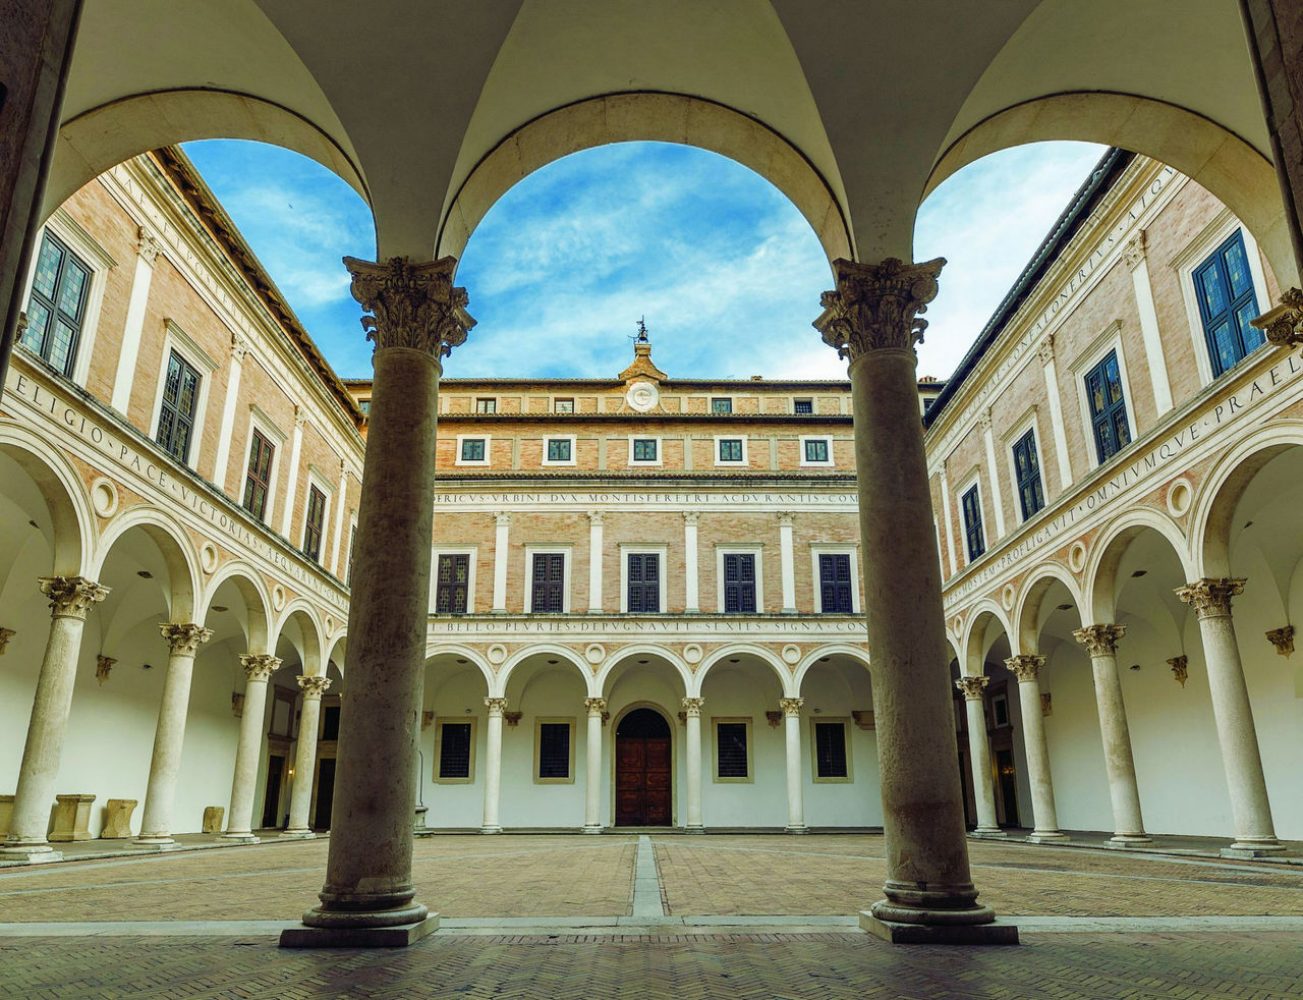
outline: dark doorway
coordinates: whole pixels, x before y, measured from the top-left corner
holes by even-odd
[[[266,786],[264,807],[261,825],[263,829],[279,828],[280,824],[278,814],[285,761],[285,756],[273,754],[268,757],[268,777]]]
[[[331,823],[331,815],[333,803],[336,758],[323,758],[318,760],[318,784],[313,829],[318,830],[329,830]]]
[[[633,710],[621,720],[616,735],[616,826],[668,826],[672,824],[671,737],[669,723],[657,712],[646,708]]]
[[[1012,750],[996,750],[996,764],[1003,811],[1002,824],[1006,826],[1018,826],[1019,820],[1016,786],[1016,767]]]

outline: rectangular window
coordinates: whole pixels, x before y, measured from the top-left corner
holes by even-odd
[[[991,709],[994,726],[998,728],[1008,727],[1010,723],[1008,700],[1006,693],[1002,692],[991,696]]]
[[[482,438],[468,438],[461,441],[460,462],[484,462],[486,458],[486,441]]]
[[[550,781],[558,782],[571,780],[572,726],[570,722],[543,722],[538,723],[537,762],[536,780],[543,782]]]
[[[633,462],[658,462],[658,440],[654,439],[634,439],[632,443]]]
[[[554,400],[554,412],[564,414],[573,414],[575,411],[575,402],[573,398],[558,398]]]
[[[197,408],[201,378],[197,370],[185,361],[176,351],[172,351],[169,357],[161,405],[156,441],[167,452],[183,464],[187,461]]]
[[[475,401],[475,412],[481,414],[494,414],[497,412],[496,405],[497,402],[495,398],[477,398]]]
[[[359,408],[364,417],[369,417],[370,413],[371,402],[370,398],[358,400]]]
[[[815,779],[829,780],[848,779],[849,775],[846,733],[846,725],[842,722],[814,721],[815,760]]]
[[[716,745],[716,781],[734,781],[750,779],[748,740],[750,726],[744,721],[717,721],[715,723]]]
[[[1027,520],[1041,510],[1045,505],[1041,475],[1037,455],[1034,429],[1029,429],[1013,446],[1013,454],[1018,493],[1023,519]]]
[[[270,490],[270,477],[275,448],[267,438],[255,429],[252,437],[243,502],[243,507],[261,521],[265,520],[267,498]]]
[[[91,269],[78,258],[59,240],[47,232],[43,238],[31,293],[26,310],[28,323],[19,342],[65,376],[71,375],[84,319],[90,284]]]
[[[339,704],[322,706],[322,716],[321,741],[338,741],[341,708]]]
[[[796,399],[794,402],[794,414],[801,415],[810,415],[814,413],[813,399]]]
[[[564,608],[564,553],[535,553],[532,560],[532,589],[531,608],[534,613],[562,613]]]
[[[804,462],[808,464],[827,464],[830,460],[829,443],[828,439],[806,439],[804,443]]]
[[[820,612],[827,614],[850,614],[853,610],[853,585],[850,566],[850,555],[846,553],[821,553],[818,558],[820,581]]]
[[[438,558],[436,585],[436,614],[465,614],[468,606],[470,555],[463,553],[458,554],[440,554]]]
[[[1130,433],[1125,400],[1116,350],[1110,352],[1084,377],[1098,458],[1101,464],[1130,443]]]
[[[659,555],[655,553],[627,553],[627,605],[629,613],[660,613],[660,576]]]
[[[473,722],[441,722],[439,730],[438,781],[471,781],[472,775]]]
[[[711,414],[730,414],[733,412],[732,399],[727,397],[716,397],[711,399]]]
[[[741,439],[720,439],[718,443],[718,463],[741,463],[743,459],[743,443]]]
[[[723,557],[724,575],[724,613],[736,614],[755,613],[757,609],[756,600],[756,588],[755,557],[754,553],[725,553]]]
[[[962,495],[962,510],[967,544],[968,558],[970,562],[980,557],[985,552],[985,544],[978,487],[975,485]]]
[[[549,438],[546,442],[546,454],[548,462],[561,463],[568,463],[573,461],[572,452],[572,440],[568,438]]]
[[[309,485],[307,509],[305,523],[303,547],[304,554],[315,561],[319,561],[322,543],[326,500],[324,493],[314,485]]]
[[[1193,277],[1200,315],[1211,359],[1214,377],[1220,376],[1266,342],[1264,333],[1249,324],[1259,313],[1242,232],[1238,230],[1193,272]]]

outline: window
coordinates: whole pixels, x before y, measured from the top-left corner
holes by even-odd
[[[545,462],[551,464],[574,464],[573,447],[574,443],[573,438],[549,438],[545,440]]]
[[[564,609],[564,575],[565,553],[535,553],[532,557],[532,570],[531,611],[537,613],[562,613]]]
[[[561,414],[573,414],[575,411],[575,402],[573,398],[556,398],[554,401],[554,412]]]
[[[346,585],[351,586],[351,578],[354,565],[355,548],[357,525],[354,523],[350,528],[348,555],[348,561],[346,577]]]
[[[805,398],[807,399],[795,399],[793,403],[793,413],[799,415],[810,415],[814,413],[813,399]]]
[[[162,397],[156,441],[165,451],[184,464],[187,459],[197,411],[201,378],[198,372],[173,349],[169,357]]]
[[[325,742],[338,741],[341,707],[337,704],[323,706],[322,711],[321,740]]]
[[[831,439],[826,437],[801,438],[802,456],[801,465],[806,466],[814,465],[823,466],[829,466],[833,464],[832,460]]]
[[[488,465],[488,453],[487,449],[488,439],[483,437],[460,437],[458,443],[457,464],[473,464]]]
[[[744,464],[746,460],[745,455],[745,439],[733,438],[718,438],[717,443],[717,464]]]
[[[270,481],[273,457],[275,448],[259,430],[253,430],[243,501],[243,507],[261,521],[265,520],[267,500],[270,489]]]
[[[43,238],[27,309],[28,324],[19,342],[65,376],[71,376],[84,320],[90,284],[91,268],[78,258],[59,240],[47,232]]]
[[[732,399],[728,397],[715,397],[711,399],[711,407],[710,412],[713,414],[730,414],[733,412]]]
[[[636,553],[632,552],[627,554],[627,608],[629,613],[658,613],[662,610],[660,606],[660,569],[658,553]]]
[[[716,765],[715,778],[716,782],[741,781],[751,780],[749,736],[750,720],[738,719],[715,719],[714,723],[716,742],[715,761]]]
[[[850,781],[849,759],[847,743],[847,726],[845,722],[835,721],[815,720],[813,725],[815,781]]]
[[[1130,432],[1120,371],[1116,350],[1112,350],[1084,376],[1092,426],[1099,460],[1101,464],[1130,443]]]
[[[1000,692],[992,695],[991,702],[992,716],[995,728],[1004,728],[1011,725],[1008,700],[1006,692]]]
[[[853,612],[853,583],[849,553],[818,553],[818,559],[820,594],[820,612],[826,614],[849,614]]]
[[[436,597],[435,612],[441,614],[466,614],[468,605],[470,566],[470,555],[463,553],[455,554],[439,554],[436,573]]]
[[[975,484],[962,495],[962,510],[967,544],[968,558],[970,562],[980,557],[985,552],[985,545],[978,486]]]
[[[1030,429],[1013,444],[1013,454],[1016,483],[1023,519],[1028,520],[1045,506],[1045,502],[1036,446],[1035,433],[1034,429]]]
[[[1242,231],[1238,230],[1195,269],[1193,276],[1200,317],[1212,363],[1214,377],[1219,376],[1266,342],[1263,332],[1249,325],[1259,312]]]
[[[754,553],[725,553],[723,557],[724,577],[724,602],[723,609],[725,613],[735,614],[755,613],[757,609],[756,592],[756,557]]]
[[[371,405],[371,401],[370,397],[365,399],[359,399],[358,404],[359,408],[364,417],[369,417]]]
[[[325,494],[314,485],[309,484],[308,499],[304,531],[303,550],[304,554],[315,561],[319,561],[323,536],[326,499]]]
[[[475,412],[479,414],[494,414],[497,412],[496,405],[497,402],[495,398],[477,398],[475,401]]]
[[[474,720],[441,721],[436,731],[439,743],[436,754],[437,767],[435,781],[447,783],[470,783],[473,778]]]
[[[632,463],[657,463],[659,459],[658,440],[654,438],[634,438],[631,443],[632,451]]]
[[[573,763],[574,757],[573,722],[569,720],[551,720],[539,719],[537,723],[535,753],[535,782],[540,783],[561,783],[573,781]]]

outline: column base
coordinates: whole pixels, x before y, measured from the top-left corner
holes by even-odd
[[[1278,856],[1286,852],[1287,846],[1274,839],[1257,841],[1252,840],[1236,841],[1219,851],[1220,856],[1235,859],[1251,859]]]
[[[785,833],[790,834],[806,834],[809,832],[807,827],[803,824],[798,826],[787,826],[785,829]]]
[[[487,835],[501,834],[504,831],[500,825],[486,825],[481,828],[480,833]]]
[[[1059,831],[1034,831],[1025,839],[1029,842],[1034,843],[1047,843],[1049,844],[1069,842],[1071,838],[1066,834]]]
[[[132,841],[130,847],[137,849],[151,851],[165,851],[174,849],[178,846],[176,841],[167,834],[147,836],[143,835]]]
[[[604,828],[600,825],[586,825],[582,828],[581,832],[586,835],[599,835],[604,832]]]
[[[1007,839],[1007,834],[1002,830],[998,828],[978,828],[968,833],[968,837],[976,839]]]
[[[869,910],[860,912],[859,921],[861,929],[890,943],[899,944],[1018,945],[1019,941],[1017,926],[1011,923],[997,922],[990,908],[982,906],[964,910],[916,910],[882,901]]]
[[[64,856],[61,852],[53,849],[47,844],[7,844],[0,847],[0,861],[8,861],[32,864],[50,863],[62,861]]]
[[[1153,843],[1152,838],[1142,833],[1140,834],[1116,834],[1107,841],[1105,846],[1115,848],[1125,848],[1149,845]]]
[[[240,832],[232,833],[228,832],[220,835],[215,839],[225,842],[247,844],[256,844],[261,842],[261,838],[251,832]]]
[[[688,825],[684,827],[683,832],[686,834],[700,835],[706,833],[703,825]]]
[[[299,830],[288,829],[278,834],[277,840],[300,840],[315,839],[316,835],[313,831],[305,829]]]
[[[279,948],[352,948],[407,947],[434,932],[439,927],[439,914],[429,914],[423,918],[411,923],[388,926],[350,926],[346,925],[325,927],[305,926],[283,929],[279,941]],[[350,914],[354,917],[365,918],[367,914]]]

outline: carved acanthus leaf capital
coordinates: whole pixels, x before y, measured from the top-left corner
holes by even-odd
[[[138,227],[138,252],[141,258],[152,267],[162,250],[162,246],[156,238],[143,227]]]
[[[0,627],[0,655],[4,655],[8,642],[16,635],[16,631],[10,628]]]
[[[1183,687],[1184,687],[1188,678],[1188,656],[1183,654],[1166,660],[1173,674],[1175,680]]]
[[[1230,616],[1232,598],[1243,593],[1245,578],[1204,578],[1176,589],[1175,593],[1181,601],[1192,606],[1199,618]]]
[[[116,663],[117,659],[105,655],[101,653],[97,655],[97,665],[95,675],[98,683],[101,685],[109,679],[112,668]]]
[[[1295,627],[1291,624],[1266,632],[1266,638],[1275,648],[1279,655],[1289,657],[1294,650]],[[4,651],[0,643],[0,652]]]
[[[502,717],[506,711],[508,704],[508,700],[504,697],[486,697],[484,701],[490,717]]]
[[[41,591],[50,601],[50,609],[53,617],[74,617],[84,620],[93,604],[104,600],[110,592],[109,588],[82,577],[43,577],[38,580]]]
[[[1045,656],[1030,654],[1021,654],[1005,659],[1006,668],[1016,677],[1019,682],[1029,682],[1038,680],[1039,672],[1045,664]]]
[[[282,664],[281,659],[269,654],[242,654],[239,659],[248,682],[263,682],[268,680],[271,676]]]
[[[877,264],[856,263],[842,258],[833,263],[836,288],[823,293],[821,300],[823,311],[814,324],[825,342],[852,363],[867,352],[880,349],[911,350],[921,341],[928,322],[919,317],[939,291],[937,278],[946,261],[941,258],[918,264],[907,264],[896,258],[889,258]]]
[[[786,718],[799,717],[801,709],[804,703],[803,698],[782,698],[780,701],[780,708]]]
[[[465,289],[453,286],[452,279],[456,264],[455,257],[447,256],[436,261],[413,263],[406,258],[396,257],[378,263],[345,256],[344,263],[352,275],[351,294],[370,315],[362,317],[362,325],[378,349],[401,347],[428,352],[438,361],[464,342],[475,321],[467,312],[468,295]]]
[[[989,678],[983,674],[975,676],[963,676],[955,680],[955,686],[964,696],[968,700],[981,700],[985,689],[989,682]]]
[[[213,634],[211,630],[195,623],[160,623],[160,634],[168,642],[171,654],[192,657],[197,653],[199,646],[208,641]]]
[[[686,717],[700,717],[701,712],[704,702],[704,698],[696,697],[686,697],[682,699],[682,707]]]
[[[1126,633],[1126,627],[1118,624],[1097,624],[1075,630],[1073,634],[1074,638],[1085,647],[1091,657],[1110,655],[1115,655],[1117,643]]]
[[[1054,362],[1055,358],[1055,353],[1054,349],[1055,341],[1055,335],[1051,333],[1043,339],[1037,350],[1042,365],[1048,365]]]
[[[300,675],[297,679],[298,686],[302,689],[305,698],[320,698],[331,685],[331,678],[324,675]]]
[[[601,698],[587,698],[585,701],[585,706],[587,713],[590,717],[603,715],[607,710],[607,703],[605,699]]]
[[[1135,237],[1123,247],[1123,258],[1128,268],[1133,270],[1145,261],[1147,245],[1147,236],[1145,230],[1140,230]]]
[[[693,511],[685,511],[681,513],[686,527],[687,526],[691,526],[695,527],[699,522],[699,512]]]
[[[1282,294],[1280,304],[1259,317],[1250,321],[1250,325],[1264,332],[1267,340],[1275,346],[1286,348],[1303,345],[1303,291],[1298,288],[1290,288]]]

